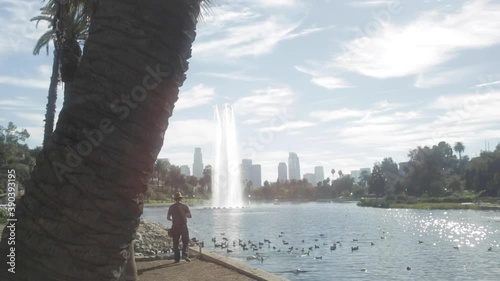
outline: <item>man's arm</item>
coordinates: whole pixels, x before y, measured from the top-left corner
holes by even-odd
[[[188,218],[192,218],[192,216],[189,208],[186,204],[186,217]]]
[[[167,214],[167,220],[171,221],[172,219],[171,208],[169,207]]]

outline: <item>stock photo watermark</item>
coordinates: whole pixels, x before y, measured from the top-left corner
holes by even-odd
[[[7,244],[9,246],[7,258],[7,262],[8,266],[7,271],[11,273],[15,273],[16,263],[16,224],[17,220],[15,215],[16,203],[15,205],[17,184],[16,179],[16,171],[13,169],[8,169],[7,172],[7,214],[8,216],[6,228],[8,229]]]

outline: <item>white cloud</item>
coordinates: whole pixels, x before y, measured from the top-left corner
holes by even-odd
[[[366,0],[362,1],[353,1],[349,2],[349,5],[353,7],[359,8],[363,8],[370,7],[370,8],[383,5],[387,5],[391,3],[395,2],[395,0]]]
[[[498,127],[498,120],[500,120],[500,111],[497,109],[500,108],[500,91],[481,94],[473,94],[454,96],[439,97],[431,104],[431,108],[435,108],[445,110],[445,113],[436,118],[432,125],[439,130],[453,130],[462,129],[466,126],[473,126],[468,129],[471,135],[480,130],[477,129],[488,127]]]
[[[219,73],[211,72],[213,73],[199,73],[207,76],[220,78],[233,80],[244,81],[263,81],[268,80],[267,78],[263,78],[244,74],[240,72]]]
[[[259,131],[264,132],[272,131],[273,132],[281,132],[286,130],[291,131],[295,131],[296,129],[300,129],[314,126],[316,124],[315,123],[304,121],[289,121],[291,122],[286,122],[279,125],[261,128],[260,127]]]
[[[52,71],[52,67],[49,65],[38,65],[36,77],[32,77],[35,75],[30,75],[29,77],[9,76],[3,76],[5,75],[0,76],[0,84],[2,84],[19,87],[27,88],[44,89],[48,90],[50,82],[50,78]]]
[[[299,66],[295,66],[295,69],[298,71],[312,76],[311,81],[312,83],[324,88],[329,89],[348,88],[352,87],[348,82],[341,78],[335,77],[332,75],[328,75],[328,71],[322,70],[314,70]]]
[[[399,26],[389,23],[380,24],[379,29],[371,36],[366,36],[348,42],[345,46],[346,50],[334,58],[334,64],[343,69],[378,78],[399,77],[426,72],[435,67],[454,58],[459,51],[467,49],[478,49],[500,44],[500,21],[497,20],[500,15],[500,5],[487,1],[478,0],[466,2],[457,13],[445,13],[441,11],[430,11],[423,14],[415,21],[404,26]]]
[[[23,119],[31,121],[34,123],[38,123],[43,124],[44,118],[45,120],[45,115],[42,113],[21,112],[16,112],[15,115]]]
[[[259,123],[265,121],[269,121],[271,118],[286,119],[288,107],[295,101],[294,93],[288,88],[268,88],[261,90],[256,90],[252,95],[238,99],[233,105],[234,111],[237,115],[247,116],[251,119],[253,124]]]
[[[202,145],[211,144],[214,142],[214,134],[215,126],[213,120],[201,119],[188,119],[190,120],[175,121],[171,121],[165,135],[164,148],[169,149],[180,147],[190,148]]]
[[[33,110],[44,110],[46,106],[35,103],[30,99],[24,96],[20,96],[14,98],[0,99],[0,109],[7,110],[17,110],[15,111],[28,109]]]
[[[213,100],[215,92],[214,88],[205,86],[204,84],[199,84],[188,90],[179,94],[179,100],[175,104],[175,110],[177,111],[185,109],[192,108],[204,105],[209,103]]]
[[[319,119],[322,122],[326,122],[336,120],[359,118],[364,116],[368,114],[368,112],[367,111],[359,110],[354,110],[346,108],[342,108],[344,109],[337,110],[333,110],[329,111],[325,110],[320,110],[311,112],[310,115],[311,117]]]
[[[262,21],[249,23],[245,25],[233,26],[227,28],[221,32],[223,36],[209,41],[198,41],[193,46],[193,53],[197,55],[206,55],[211,56],[216,55],[220,55],[228,57],[257,56],[270,53],[279,42],[284,39],[286,35],[290,33],[297,28],[298,23],[285,23],[274,17]]]
[[[44,89],[48,89],[50,82],[48,79],[44,79],[40,78],[41,79],[25,78],[21,78],[9,76],[0,76],[0,84],[2,84],[19,87],[29,88]]]
[[[296,0],[255,0],[252,2],[257,2],[259,6],[268,7],[293,7],[298,5],[300,3]]]
[[[500,84],[500,80],[497,81],[487,82],[476,85],[475,87],[488,87],[496,85],[499,85]]]
[[[46,30],[47,24],[41,22],[37,29],[34,22],[30,24],[29,20],[33,17],[39,14],[40,3],[36,1],[26,0],[1,0],[0,4],[2,7],[2,15],[0,18],[0,26],[3,26],[0,30],[0,36],[3,40],[0,40],[0,56],[8,54],[24,52],[31,54],[33,46],[34,46],[36,41]]]
[[[235,58],[247,56],[259,56],[271,53],[278,44],[283,41],[305,36],[314,33],[322,31],[331,27],[321,27],[313,26],[305,28],[300,28],[301,23],[301,19],[293,20],[289,17],[284,17],[279,14],[273,13],[269,13],[268,9],[273,7],[280,8],[286,7],[296,9],[301,5],[298,1],[283,0],[267,1],[262,0],[261,2],[251,1],[240,1],[222,4],[218,7],[213,8],[206,16],[207,25],[200,25],[200,34],[193,46],[193,52],[196,57],[201,57],[210,59],[223,57],[228,58]]]
[[[470,69],[453,69],[455,70],[450,70],[438,72],[432,72],[419,74],[414,84],[415,87],[420,88],[426,89],[442,85],[452,84],[461,79],[474,72]]]

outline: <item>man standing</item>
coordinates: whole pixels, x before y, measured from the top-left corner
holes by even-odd
[[[189,237],[189,233],[187,225],[187,219],[192,217],[189,207],[185,204],[180,202],[183,197],[180,192],[176,192],[173,197],[176,202],[169,207],[167,215],[168,220],[172,221],[172,234],[174,253],[174,258],[176,263],[179,262],[181,257],[179,247],[179,242],[181,236],[182,238],[182,258],[189,262],[190,260],[188,256]]]

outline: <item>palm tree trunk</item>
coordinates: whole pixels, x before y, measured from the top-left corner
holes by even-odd
[[[200,8],[200,0],[109,0],[100,2],[92,23],[82,59],[74,80],[67,86],[65,99],[55,131],[38,159],[30,185],[16,207],[15,252],[15,275],[1,269],[0,280],[58,281],[77,280],[109,281],[119,279],[143,209],[143,196],[147,189],[148,178],[163,143],[164,134],[178,96],[178,89],[184,81],[195,33],[196,23]],[[0,261],[3,269],[12,246],[7,244],[9,230],[5,227],[0,244]]]
[[[54,124],[56,108],[57,94],[57,88],[59,80],[59,52],[55,46],[54,51],[54,55],[52,73],[48,93],[45,118],[44,136],[42,145],[45,147],[53,133]]]

